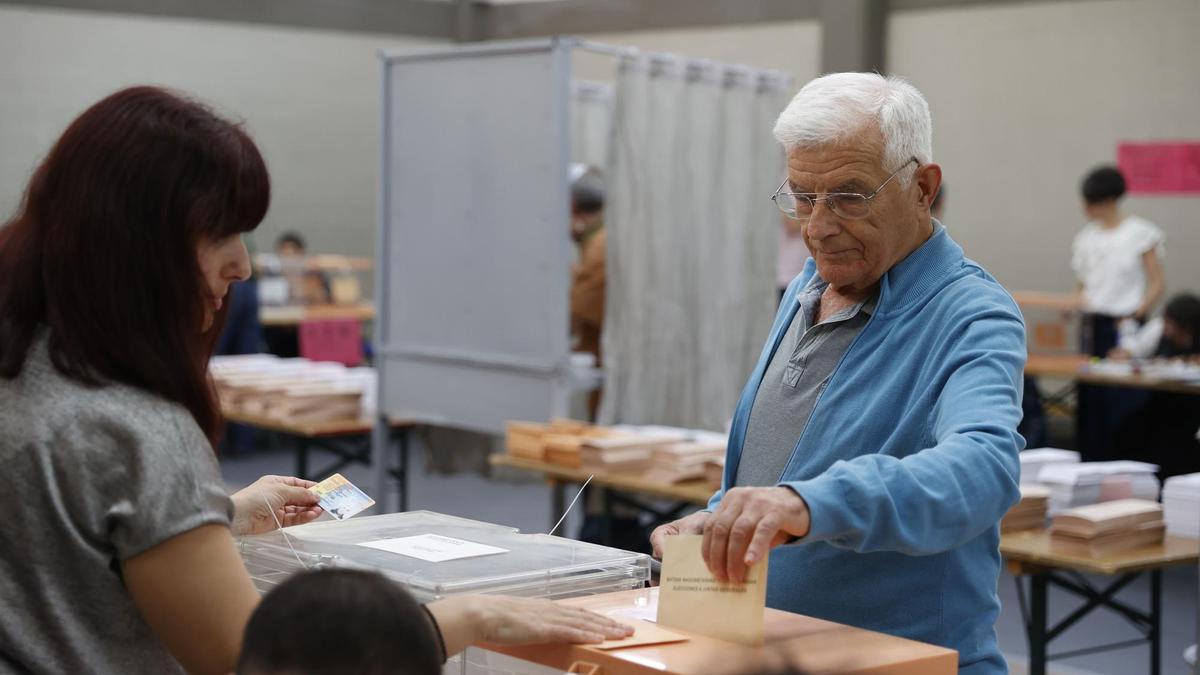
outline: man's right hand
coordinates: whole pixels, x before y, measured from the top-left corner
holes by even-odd
[[[665,537],[682,534],[702,534],[705,523],[712,514],[705,511],[699,511],[683,518],[658,527],[651,533],[650,540],[652,545],[654,558],[661,560],[665,544]]]

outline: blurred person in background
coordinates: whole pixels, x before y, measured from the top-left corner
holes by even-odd
[[[1200,423],[1200,396],[1162,391],[1145,391],[1130,397],[1136,408],[1119,422],[1114,434],[1117,453],[1124,458],[1137,459],[1159,464],[1161,478],[1200,471],[1200,447],[1195,436]],[[1119,346],[1112,351],[1111,357],[1118,359],[1179,359],[1195,363],[1200,362],[1200,298],[1189,292],[1172,297],[1161,316],[1151,319],[1139,330],[1126,330]]]
[[[1126,179],[1116,167],[1102,166],[1089,172],[1080,184],[1084,211],[1089,221],[1075,238],[1072,247],[1071,266],[1077,278],[1078,303],[1082,313],[1081,352],[1089,356],[1103,358],[1118,344],[1118,321],[1129,318],[1141,323],[1147,319],[1163,295],[1165,282],[1162,264],[1165,238],[1160,228],[1144,219],[1124,212],[1120,202],[1126,192]],[[1115,459],[1114,430],[1136,405],[1136,397],[1125,391],[1091,385],[1079,385],[1076,417],[1076,443],[1085,460]]]
[[[571,212],[570,231],[572,239],[578,247],[578,258],[573,267],[570,295],[570,310],[571,332],[575,339],[574,350],[591,354],[595,357],[595,367],[602,367],[601,341],[604,319],[606,291],[606,235],[604,223],[605,188],[602,176],[593,168],[582,165],[573,165],[571,180]],[[589,421],[595,421],[602,391],[596,390],[589,393],[588,403]]]

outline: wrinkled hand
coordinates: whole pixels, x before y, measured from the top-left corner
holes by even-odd
[[[491,643],[512,645],[554,643],[598,643],[608,640],[622,639],[633,634],[633,628],[596,613],[546,600],[496,596],[476,597],[475,609],[480,615],[478,641]]]
[[[712,514],[704,511],[699,511],[683,518],[657,527],[650,536],[654,558],[661,561],[665,544],[666,537],[683,534],[701,534],[707,521]]]
[[[318,497],[307,489],[317,483],[292,477],[267,475],[231,496],[234,506],[234,519],[232,530],[235,536],[264,533],[277,529],[277,523],[285,527],[302,524],[315,520],[323,511],[318,505]]]
[[[747,567],[766,557],[770,549],[786,542],[792,537],[804,537],[810,529],[810,516],[806,502],[792,489],[785,487],[735,488],[725,493],[718,507],[704,524],[703,557],[709,569],[718,581],[740,583],[744,581]]]

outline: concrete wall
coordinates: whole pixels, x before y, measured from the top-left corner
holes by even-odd
[[[273,204],[266,220],[253,237],[259,249],[269,249],[280,232],[293,229],[307,236],[312,251],[372,256],[375,242],[378,162],[379,64],[375,54],[381,47],[423,46],[431,41],[387,36],[81,12],[0,7],[0,211],[5,219],[15,210],[30,173],[68,123],[87,106],[122,86],[143,83],[165,85],[191,93],[228,114],[244,120],[266,157],[274,182]]]
[[[1084,223],[1079,192],[1081,177],[1096,163],[1115,162],[1117,142],[1124,140],[1200,139],[1200,39],[1200,4],[1193,0],[1088,0],[1067,2],[1043,2],[892,13],[889,24],[888,61],[890,72],[909,78],[929,98],[934,120],[934,157],[943,165],[948,184],[946,221],[952,233],[972,255],[1011,289],[1069,290],[1075,281],[1068,265],[1071,240]],[[1126,199],[1126,209],[1158,223],[1167,233],[1166,273],[1169,291],[1200,290],[1200,197],[1137,196]]]

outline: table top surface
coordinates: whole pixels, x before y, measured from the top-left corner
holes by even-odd
[[[362,321],[374,320],[375,310],[373,303],[364,302],[350,305],[303,305],[281,306],[262,306],[259,311],[260,321],[264,326],[282,326],[297,325],[304,320],[337,319],[356,319]]]
[[[1130,375],[1121,375],[1089,372],[1084,369],[1090,360],[1088,356],[1080,354],[1065,354],[1059,355],[1029,354],[1024,372],[1031,376],[1055,377],[1075,380],[1087,384],[1096,384],[1189,394],[1200,394],[1200,384],[1136,374]]]
[[[222,413],[227,422],[243,424],[273,431],[309,438],[326,438],[342,436],[364,435],[372,432],[374,426],[370,420],[352,419],[317,422],[297,422],[247,414],[237,411],[222,409]],[[393,429],[412,427],[415,423],[402,420],[391,420],[390,424]]]
[[[957,671],[957,653],[952,650],[801,615],[767,609],[764,618],[765,646],[749,647],[699,635],[690,635],[687,642],[643,646],[607,651],[584,645],[567,645],[487,648],[565,671],[575,662],[599,665],[601,675],[623,675],[652,672],[675,674],[726,672],[746,672],[754,666],[780,665],[782,660],[809,671],[881,675],[948,675]],[[652,588],[562,600],[563,604],[579,606],[603,614],[624,610],[643,610],[651,612],[657,607],[658,589]],[[629,619],[618,616],[619,620],[630,624]]]
[[[1080,310],[1078,295],[1071,293],[1036,291],[1014,291],[1010,294],[1021,308],[1036,308],[1060,311],[1066,313],[1075,313]]]
[[[1013,532],[1002,534],[1000,544],[1000,553],[1010,561],[1035,566],[1073,570],[1108,575],[1114,575],[1184,565],[1196,565],[1200,560],[1200,540],[1168,535],[1162,544],[1148,546],[1097,558],[1069,555],[1053,550],[1049,531],[1044,529]]]
[[[495,454],[490,457],[491,464],[495,466],[504,466],[542,473],[550,478],[581,484],[594,474],[591,484],[623,491],[636,492],[659,498],[689,502],[699,505],[706,505],[715,491],[705,480],[695,480],[674,484],[670,484],[649,480],[638,474],[594,473],[589,471],[505,454]]]

